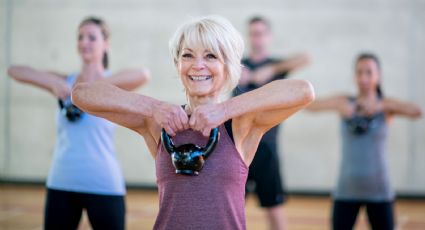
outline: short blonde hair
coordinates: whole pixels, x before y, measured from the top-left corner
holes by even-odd
[[[170,40],[169,45],[174,64],[178,64],[179,56],[184,45],[191,47],[196,47],[197,45],[201,45],[216,55],[224,62],[227,75],[226,76],[226,82],[223,91],[228,92],[234,89],[238,84],[241,74],[241,61],[244,50],[244,42],[240,34],[228,20],[220,16],[213,15],[194,19],[180,26]]]

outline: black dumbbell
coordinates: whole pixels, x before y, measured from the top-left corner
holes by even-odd
[[[84,112],[70,102],[68,103],[64,103],[64,101],[60,99],[59,98],[58,102],[62,115],[66,117],[70,122],[75,122],[79,120],[83,116]]]
[[[219,132],[217,127],[211,130],[208,142],[205,147],[200,147],[194,144],[184,144],[176,147],[170,137],[163,128],[161,135],[163,145],[166,150],[171,156],[172,164],[174,165],[177,174],[192,175],[198,175],[200,170],[203,168],[205,161],[214,150],[218,141],[219,137]]]

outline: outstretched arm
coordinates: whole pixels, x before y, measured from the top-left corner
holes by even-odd
[[[300,109],[306,106],[314,100],[314,92],[313,88],[309,82],[304,80],[299,80],[290,79],[286,80],[277,80],[265,85],[262,87],[229,100],[224,103],[225,110],[228,118],[235,118],[239,117],[243,119],[247,117],[252,118],[252,124],[253,128],[259,128],[265,131],[278,124]]]
[[[140,133],[142,133],[146,126],[145,120],[153,117],[153,111],[159,102],[152,98],[123,90],[113,85],[103,81],[97,81],[95,82],[85,82],[76,84],[72,91],[72,100],[74,104],[84,111],[97,116],[102,117],[111,121]]]
[[[257,89],[238,96],[221,103],[212,105],[207,105],[198,107],[194,110],[190,119],[190,123],[191,127],[203,132],[206,137],[210,130],[229,119],[234,119],[243,121],[242,127],[250,129],[260,129],[265,132],[267,130],[281,122],[294,113],[309,104],[314,98],[314,92],[310,83],[304,80],[299,80],[290,79],[286,80],[277,80]]]
[[[298,54],[291,57],[276,63],[267,65],[258,69],[252,73],[251,80],[254,83],[258,85],[262,85],[267,83],[273,79],[276,75],[287,72],[291,72],[295,71],[304,67],[310,63],[310,57],[306,54]]]
[[[150,74],[148,70],[146,69],[136,70],[138,69],[130,69],[128,70],[124,70],[119,72],[108,78],[104,79],[105,81],[114,85],[122,89],[131,91],[132,90],[136,89],[141,86],[148,82],[150,79]]]
[[[404,116],[415,119],[419,118],[422,116],[422,112],[420,107],[415,104],[409,102],[405,102],[394,99],[389,98],[385,98],[383,101],[383,107],[384,111],[390,114]]]
[[[65,79],[67,77],[51,72],[46,72],[37,70],[30,67],[24,66],[15,66],[8,67],[8,75],[17,81],[35,86],[45,90],[49,92],[58,98],[65,99],[69,96],[71,91],[70,87],[66,84]]]
[[[161,128],[163,128],[172,136],[177,132],[188,128],[188,119],[186,113],[180,106],[157,100],[153,98],[124,90],[104,81],[96,81],[94,82],[83,82],[75,85],[72,92],[72,100],[74,104],[84,111],[89,113],[106,119],[135,131],[143,136],[152,154],[156,154],[156,147],[159,139]]]
[[[345,114],[347,109],[347,96],[341,95],[337,95],[335,96],[331,96],[329,97],[316,99],[316,100],[312,103],[305,109],[311,112],[330,111],[335,111],[340,113],[341,114]]]
[[[102,75],[103,73],[101,69],[99,69],[97,65],[93,64],[84,64],[84,65],[76,83],[87,82],[100,81],[104,81],[108,83],[112,84],[122,89],[130,91],[135,89],[146,83],[150,80],[150,72],[146,69],[130,69],[121,71],[109,77],[105,78]]]
[[[284,72],[292,72],[304,67],[311,63],[311,59],[309,55],[305,53],[301,53],[293,56],[289,58],[275,64],[275,68],[276,74]]]

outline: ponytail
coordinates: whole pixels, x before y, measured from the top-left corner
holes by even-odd
[[[108,69],[109,63],[108,53],[105,51],[102,59],[103,67],[106,69]]]
[[[379,82],[376,88],[376,91],[379,99],[382,99],[384,96],[381,88],[381,84]]]

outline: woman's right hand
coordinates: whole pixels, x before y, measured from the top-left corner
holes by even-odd
[[[153,119],[163,128],[164,128],[167,133],[172,136],[175,136],[177,132],[185,130],[189,128],[189,121],[188,116],[185,111],[181,106],[175,105],[165,102],[160,102],[157,106],[153,115]]]

